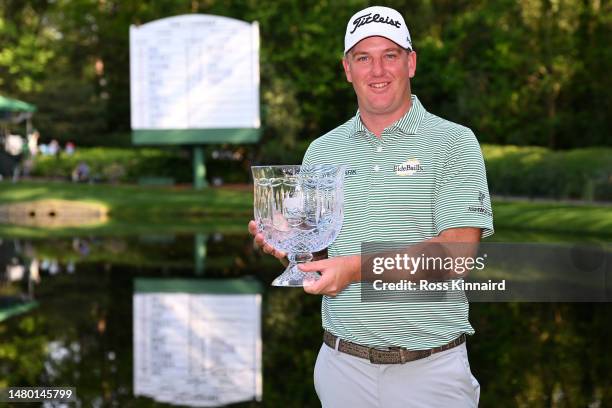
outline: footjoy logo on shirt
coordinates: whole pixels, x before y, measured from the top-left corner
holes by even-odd
[[[394,170],[397,175],[402,176],[409,176],[424,170],[421,163],[418,159],[410,159],[405,162],[394,166]]]
[[[358,27],[372,23],[382,23],[391,25],[400,28],[401,26],[400,22],[390,18],[387,16],[381,16],[380,14],[376,14],[375,13],[373,17],[370,12],[361,16],[358,16],[353,22],[354,27],[350,34],[354,33]]]
[[[480,204],[480,206],[470,206],[468,207],[468,211],[476,213],[478,213],[486,215],[490,217],[492,216],[492,212],[489,209],[485,208],[485,201],[486,195],[484,192],[480,191],[478,193],[478,200]]]

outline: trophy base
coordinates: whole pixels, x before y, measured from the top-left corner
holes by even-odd
[[[272,282],[271,286],[286,287],[303,287],[304,280],[311,280],[315,281],[321,278],[319,272],[303,272],[298,268],[297,264],[290,264],[281,275],[280,275]]]

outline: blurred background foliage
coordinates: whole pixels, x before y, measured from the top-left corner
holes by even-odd
[[[588,201],[612,201],[612,184],[610,180],[612,173],[612,148],[580,148],[557,151],[545,147],[531,146],[506,146],[483,144],[482,148],[486,164],[488,181],[491,193],[500,196],[540,197],[554,199],[576,199]],[[111,183],[144,183],[147,179],[166,178],[178,183],[188,183],[191,179],[191,169],[186,165],[188,153],[180,148],[137,148],[94,147],[78,149],[73,155],[39,156],[31,175],[45,179],[70,180],[71,171],[82,161],[90,165],[92,181]],[[231,151],[212,146],[207,148],[207,156],[215,158],[214,165],[209,167],[209,179],[214,180],[219,178],[228,183],[248,183],[250,173],[244,164],[249,162],[241,152],[249,152],[248,146],[233,146]],[[309,142],[299,141],[290,149],[278,149],[279,143],[268,143],[259,150],[261,157],[256,161],[271,163],[300,163]]]
[[[302,143],[312,140],[353,116],[357,107],[351,87],[343,77],[340,63],[345,23],[352,13],[368,5],[366,1],[225,0],[161,1],[121,0],[0,0],[0,92],[34,103],[40,108],[34,119],[45,143],[54,138],[62,142],[71,140],[80,145],[130,146],[129,53],[129,26],[169,16],[190,13],[218,14],[248,21],[259,21],[261,36],[261,92],[264,138],[251,155],[257,161],[291,159]],[[412,88],[430,111],[473,128],[483,143],[545,146],[555,149],[610,145],[612,85],[611,2],[604,0],[469,0],[385,1],[405,15],[420,60]]]

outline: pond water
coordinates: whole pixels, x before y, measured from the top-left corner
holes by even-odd
[[[165,234],[116,237],[87,236],[43,239],[0,237],[0,388],[12,386],[76,386],[78,406],[116,406],[123,407],[170,406],[319,407],[311,375],[322,337],[320,322],[320,297],[305,295],[301,289],[274,288],[268,285],[282,269],[276,261],[257,253],[248,235],[218,232],[192,235]],[[612,405],[612,324],[610,303],[473,303],[470,309],[470,320],[477,332],[468,342],[472,370],[482,385],[481,407],[603,407]],[[577,237],[500,233],[496,240],[572,241]]]

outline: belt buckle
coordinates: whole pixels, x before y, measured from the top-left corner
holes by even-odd
[[[395,364],[401,361],[402,357],[400,351],[391,349],[385,350],[378,349],[374,347],[370,347],[368,350],[368,356],[370,363],[375,364]],[[397,359],[398,361],[393,360],[391,356],[392,353],[396,354],[398,358]],[[378,357],[378,362],[373,360]],[[381,353],[377,355],[376,353]],[[382,353],[387,353],[386,355]]]
[[[378,349],[374,347],[370,347],[368,350],[368,358],[372,364],[404,364],[408,362],[428,357],[434,353],[432,349],[413,351],[399,347],[391,347],[387,350]],[[376,355],[377,351],[382,354]],[[378,361],[374,361],[374,359],[378,359]]]
[[[416,351],[412,351],[408,349],[404,348],[399,348],[399,353],[400,363],[403,364],[431,356],[433,354],[433,350],[429,349]]]

